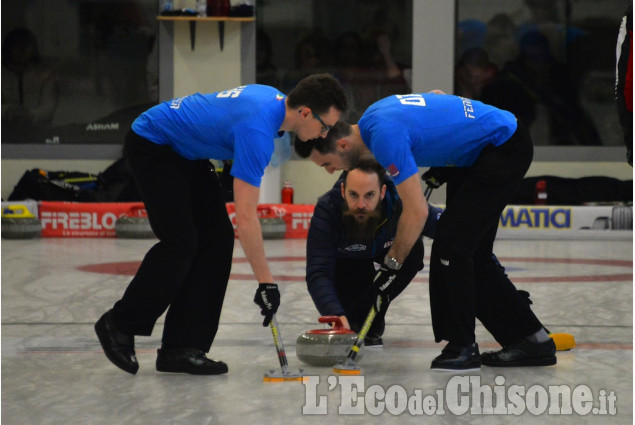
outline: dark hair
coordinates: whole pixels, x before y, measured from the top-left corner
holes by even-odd
[[[343,121],[338,121],[329,131],[325,138],[318,138],[305,141],[301,141],[296,137],[294,144],[295,152],[302,158],[308,158],[313,150],[314,149],[323,154],[335,152],[335,145],[336,141],[348,136],[352,133],[352,129],[351,125]]]
[[[305,141],[300,140],[296,135],[294,142],[294,149],[298,156],[302,158],[308,158],[315,146],[316,139],[312,139]]]
[[[384,168],[380,165],[372,155],[363,155],[359,160],[355,166],[350,170],[343,174],[343,184],[345,188],[349,171],[355,170],[359,170],[368,174],[374,173],[378,175],[378,178],[380,186],[384,183],[386,172]]]
[[[294,108],[301,106],[306,106],[312,109],[314,113],[319,114],[327,113],[332,106],[344,114],[347,109],[347,98],[341,85],[331,74],[325,73],[320,74],[312,74],[302,79],[291,91],[287,97],[287,102],[289,107]]]

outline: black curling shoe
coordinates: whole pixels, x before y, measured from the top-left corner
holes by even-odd
[[[383,339],[380,337],[374,336],[370,336],[372,337],[366,337],[364,340],[364,346],[367,348],[378,349],[382,349],[383,347]]]
[[[547,366],[557,364],[556,351],[556,345],[550,337],[549,340],[541,343],[534,343],[527,340],[523,340],[517,343],[509,345],[501,350],[493,352],[486,352],[481,355],[481,361],[483,365],[494,367],[510,367],[533,366]]]
[[[462,346],[450,343],[449,342],[442,351],[442,353],[433,360],[430,369],[442,371],[460,371],[479,370],[481,366],[480,356],[477,343],[467,346]]]
[[[112,310],[109,310],[101,317],[95,325],[95,330],[105,354],[108,359],[119,368],[131,374],[136,374],[139,368],[134,349],[134,336],[127,335],[122,333],[117,330],[112,319]]]
[[[364,346],[367,348],[372,348],[379,349],[383,348],[383,341],[380,335],[374,334],[369,334],[365,337],[364,342]]]
[[[211,375],[224,374],[228,372],[228,368],[225,362],[208,359],[203,351],[195,348],[160,348],[157,351],[156,370],[161,372],[184,373],[199,375]]]

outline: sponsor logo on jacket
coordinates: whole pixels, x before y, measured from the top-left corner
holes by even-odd
[[[344,248],[345,251],[354,252],[366,251],[367,247],[366,245],[360,244],[354,244]]]

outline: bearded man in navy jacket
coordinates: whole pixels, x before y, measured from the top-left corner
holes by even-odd
[[[331,190],[319,198],[310,226],[307,239],[307,273],[306,278],[309,292],[320,314],[339,316],[346,328],[359,332],[365,318],[376,299],[372,284],[376,272],[375,263],[382,264],[396,234],[396,226],[402,210],[402,205],[393,182],[373,157],[369,156],[360,160],[354,169],[344,173]],[[420,236],[397,274],[388,298],[389,302],[401,293],[423,267],[424,249]],[[388,305],[383,303],[364,342],[367,347],[378,347],[383,345],[382,337],[385,325],[385,316]],[[432,237],[441,210],[429,204],[429,215],[421,235]]]

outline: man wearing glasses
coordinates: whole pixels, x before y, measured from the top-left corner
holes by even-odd
[[[134,335],[151,335],[155,322],[167,309],[161,347],[158,351],[156,366],[157,371],[209,375],[227,373],[227,364],[206,358],[216,333],[232,262],[234,235],[218,178],[208,159],[233,160],[232,170],[237,232],[243,249],[259,284],[254,299],[265,319],[262,326],[267,326],[280,303],[280,295],[267,262],[257,212],[260,182],[274,150],[274,138],[284,131],[293,131],[302,140],[324,137],[346,110],[347,102],[342,87],[330,74],[317,74],[306,77],[286,96],[273,87],[253,84],[211,94],[195,94],[164,102],[148,110],[136,119],[126,137],[124,150],[146,208],[152,228],[159,240],[147,253],[139,269],[120,300],[100,318],[94,327],[107,358],[124,371],[135,374],[139,368],[134,349]]]
[[[322,126],[321,130],[320,131],[321,134],[325,134],[334,126],[325,124],[323,120],[321,119],[319,115],[312,111],[313,117],[319,121]],[[303,110],[302,109],[298,112],[301,114],[302,114]]]

